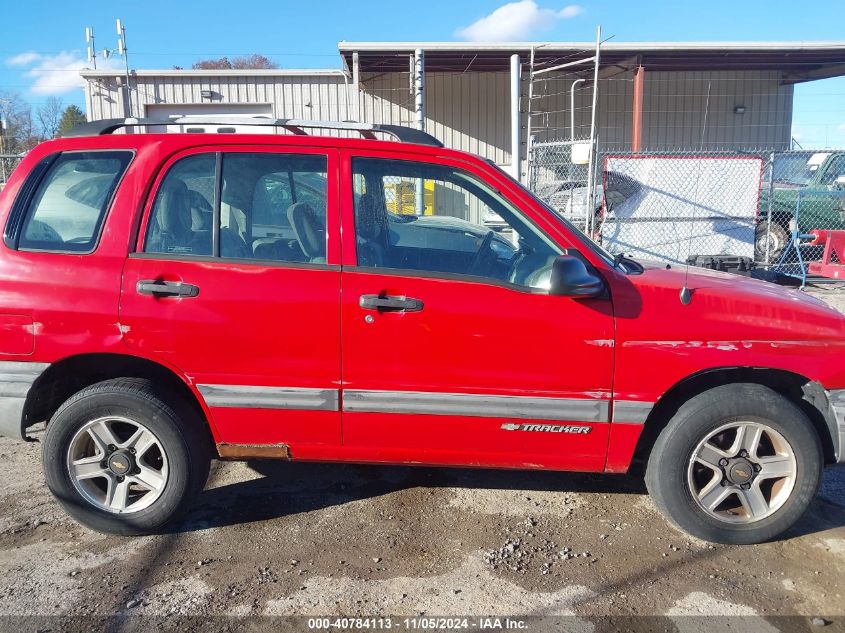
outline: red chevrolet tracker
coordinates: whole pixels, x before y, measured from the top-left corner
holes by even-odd
[[[123,534],[155,533],[180,516],[204,488],[211,458],[441,465],[642,474],[656,504],[676,526],[697,537],[722,543],[754,543],[774,538],[796,522],[814,499],[824,465],[845,461],[845,317],[814,298],[764,282],[695,268],[686,270],[608,254],[494,165],[473,155],[449,150],[423,132],[397,126],[221,117],[219,132],[234,124],[272,127],[279,134],[143,133],[151,125],[191,125],[191,119],[98,121],[78,126],[71,137],[42,143],[27,155],[0,196],[0,433],[24,439],[30,426],[46,421],[42,459],[48,487],[70,515],[95,530]]]

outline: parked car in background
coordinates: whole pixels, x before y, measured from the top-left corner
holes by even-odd
[[[138,123],[132,119],[81,124],[71,137],[43,143],[30,152],[0,196],[0,414],[0,434],[24,439],[32,425],[47,422],[41,451],[47,486],[70,515],[95,530],[123,534],[155,533],[177,519],[201,493],[213,458],[416,464],[642,474],[658,508],[678,527],[700,538],[725,543],[753,543],[777,537],[803,516],[818,489],[823,466],[845,460],[845,317],[820,301],[771,284],[701,269],[683,269],[610,255],[496,166],[470,154],[445,149],[434,137],[406,128],[345,123],[257,120],[255,125],[293,129],[297,134],[110,134]],[[303,129],[326,129],[391,134],[401,142],[303,135]],[[486,223],[493,213],[505,226],[494,231]]]
[[[791,151],[776,155],[764,175],[760,198],[759,222],[756,230],[755,261],[776,263],[789,245],[792,233],[796,226],[795,219],[800,200],[800,209],[797,227],[802,234],[814,229],[845,229],[845,152],[809,151]],[[770,178],[773,185],[771,192],[768,185]],[[771,223],[768,218],[771,203]]]

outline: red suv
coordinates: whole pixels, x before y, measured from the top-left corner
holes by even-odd
[[[817,491],[823,465],[845,460],[845,317],[797,291],[725,274],[653,264],[607,254],[497,167],[472,155],[445,149],[432,136],[402,127],[284,120],[250,120],[290,134],[111,134],[121,128],[191,122],[131,120],[84,123],[72,137],[44,143],[29,153],[0,196],[4,244],[0,249],[0,432],[21,439],[32,425],[47,420],[42,459],[49,488],[72,516],[95,530],[125,534],[156,532],[186,509],[204,487],[211,458],[401,463],[622,473],[641,470],[657,505],[678,527],[701,538],[725,543],[751,543],[773,538],[801,517]],[[310,136],[304,130],[320,126],[335,136]],[[385,133],[398,141],[374,140]]]

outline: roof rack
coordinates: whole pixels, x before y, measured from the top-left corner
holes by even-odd
[[[121,128],[172,125],[228,125],[268,127],[282,128],[296,135],[307,135],[306,129],[326,129],[359,132],[364,138],[376,139],[375,133],[381,133],[392,137],[399,141],[439,147],[443,147],[442,143],[433,136],[417,129],[398,125],[349,122],[318,121],[294,119],[276,119],[260,117],[233,117],[222,115],[211,118],[192,116],[179,116],[164,118],[135,118],[98,120],[80,124],[63,136],[68,137],[93,136],[110,134]]]

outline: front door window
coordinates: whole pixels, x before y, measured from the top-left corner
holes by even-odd
[[[353,162],[353,178],[358,265],[362,267],[476,277],[533,288],[547,287],[551,264],[561,251],[517,209],[489,186],[463,170],[448,166],[357,157]]]

